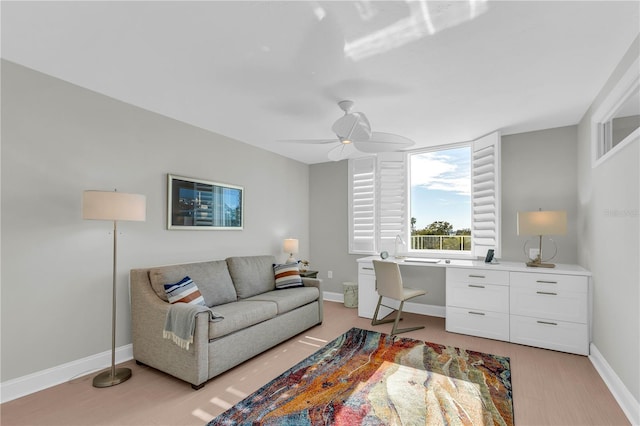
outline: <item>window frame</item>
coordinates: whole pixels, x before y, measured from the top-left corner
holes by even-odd
[[[640,75],[637,73],[640,66],[640,58],[634,61],[618,82],[606,96],[601,104],[592,115],[591,120],[592,167],[595,168],[614,155],[624,147],[640,137],[640,127],[636,129],[625,138],[614,146],[611,138],[612,127],[611,123],[616,114],[621,108],[640,88]]]
[[[381,226],[386,223],[380,219],[386,207],[381,205],[382,199],[381,186],[383,176],[380,164],[390,159],[401,157],[405,168],[404,183],[398,191],[399,198],[402,200],[404,209],[399,209],[398,217],[401,217],[404,228],[397,230],[406,243],[410,235],[410,215],[408,207],[409,178],[408,155],[414,151],[381,153],[348,159],[348,202],[349,254],[359,254],[374,255],[384,251],[395,252],[395,238],[382,237]],[[472,152],[471,180],[472,202],[472,252],[456,253],[452,251],[440,252],[441,258],[444,253],[449,258],[460,258],[467,259],[484,258],[488,249],[494,249],[496,259],[501,257],[501,173],[500,169],[501,157],[501,133],[496,131],[471,142]],[[368,232],[357,234],[362,224],[359,220],[361,216],[353,215],[356,210],[361,213],[362,204],[353,203],[358,201],[358,182],[355,178],[365,172],[372,178],[367,188],[368,205],[370,210],[366,212]],[[424,253],[412,251],[416,255],[421,254],[425,257],[436,257],[434,252]],[[397,254],[406,254],[410,252],[406,250]],[[439,147],[455,145],[447,144]]]

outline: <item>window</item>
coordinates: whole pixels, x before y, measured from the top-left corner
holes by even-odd
[[[612,154],[628,143],[640,137],[640,77],[637,73],[638,65],[637,59],[608,95],[592,116],[593,157],[595,166],[606,160]]]
[[[433,163],[427,167],[449,167],[449,173],[431,173],[431,195],[436,194],[439,186],[452,184],[457,181],[459,212],[466,211],[467,222],[452,217],[462,217],[465,213],[436,221],[448,222],[467,235],[462,237],[443,235],[443,250],[450,254],[455,252],[475,257],[484,257],[488,249],[495,249],[495,257],[500,257],[500,132],[495,132],[470,143],[440,148],[430,151],[403,153],[399,152],[385,153],[349,160],[349,252],[355,254],[374,254],[384,251],[395,252],[399,235],[403,242],[412,241],[411,231],[421,227],[417,216],[422,200],[429,200],[429,195],[420,194],[420,189],[413,189],[415,183],[423,183],[417,172],[428,161],[440,160],[441,164]],[[416,253],[440,249],[439,242],[437,248],[412,246]],[[454,249],[455,241],[461,241],[461,249]],[[426,223],[429,219],[425,216],[423,227],[428,227],[431,223]],[[399,251],[407,252],[410,248],[404,245]],[[459,225],[451,223],[459,220]],[[415,224],[411,218],[416,217]]]
[[[410,173],[410,240],[409,249],[421,252],[436,250],[443,251],[471,252],[471,222],[472,218],[471,201],[471,143],[462,146],[433,150],[421,151],[409,155]]]

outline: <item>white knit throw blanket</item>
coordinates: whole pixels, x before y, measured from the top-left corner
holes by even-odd
[[[209,321],[214,322],[224,319],[224,317],[214,312],[206,306],[183,303],[176,303],[171,305],[167,313],[163,333],[163,337],[171,340],[183,349],[188,350],[190,345],[193,344],[193,337],[195,329],[196,317],[198,313],[205,312],[209,312]]]

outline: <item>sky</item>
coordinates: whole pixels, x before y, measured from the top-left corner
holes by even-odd
[[[415,229],[423,229],[435,221],[447,221],[453,225],[453,231],[464,228],[471,228],[471,212],[470,195],[471,191],[470,164],[471,151],[469,146],[444,150],[420,153],[411,156],[411,209],[410,216],[417,219]]]

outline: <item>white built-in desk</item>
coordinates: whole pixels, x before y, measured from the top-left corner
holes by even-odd
[[[506,341],[584,355],[589,355],[591,308],[591,273],[578,265],[559,264],[554,268],[529,268],[522,262],[502,261],[490,264],[479,261],[467,260],[417,261],[408,258],[397,262],[401,265],[445,268],[446,303],[445,314],[447,331]],[[370,256],[358,259],[358,313],[361,317],[372,318],[378,299],[375,284],[375,274],[372,261],[379,256]],[[381,308],[380,316],[389,314],[391,310]]]

